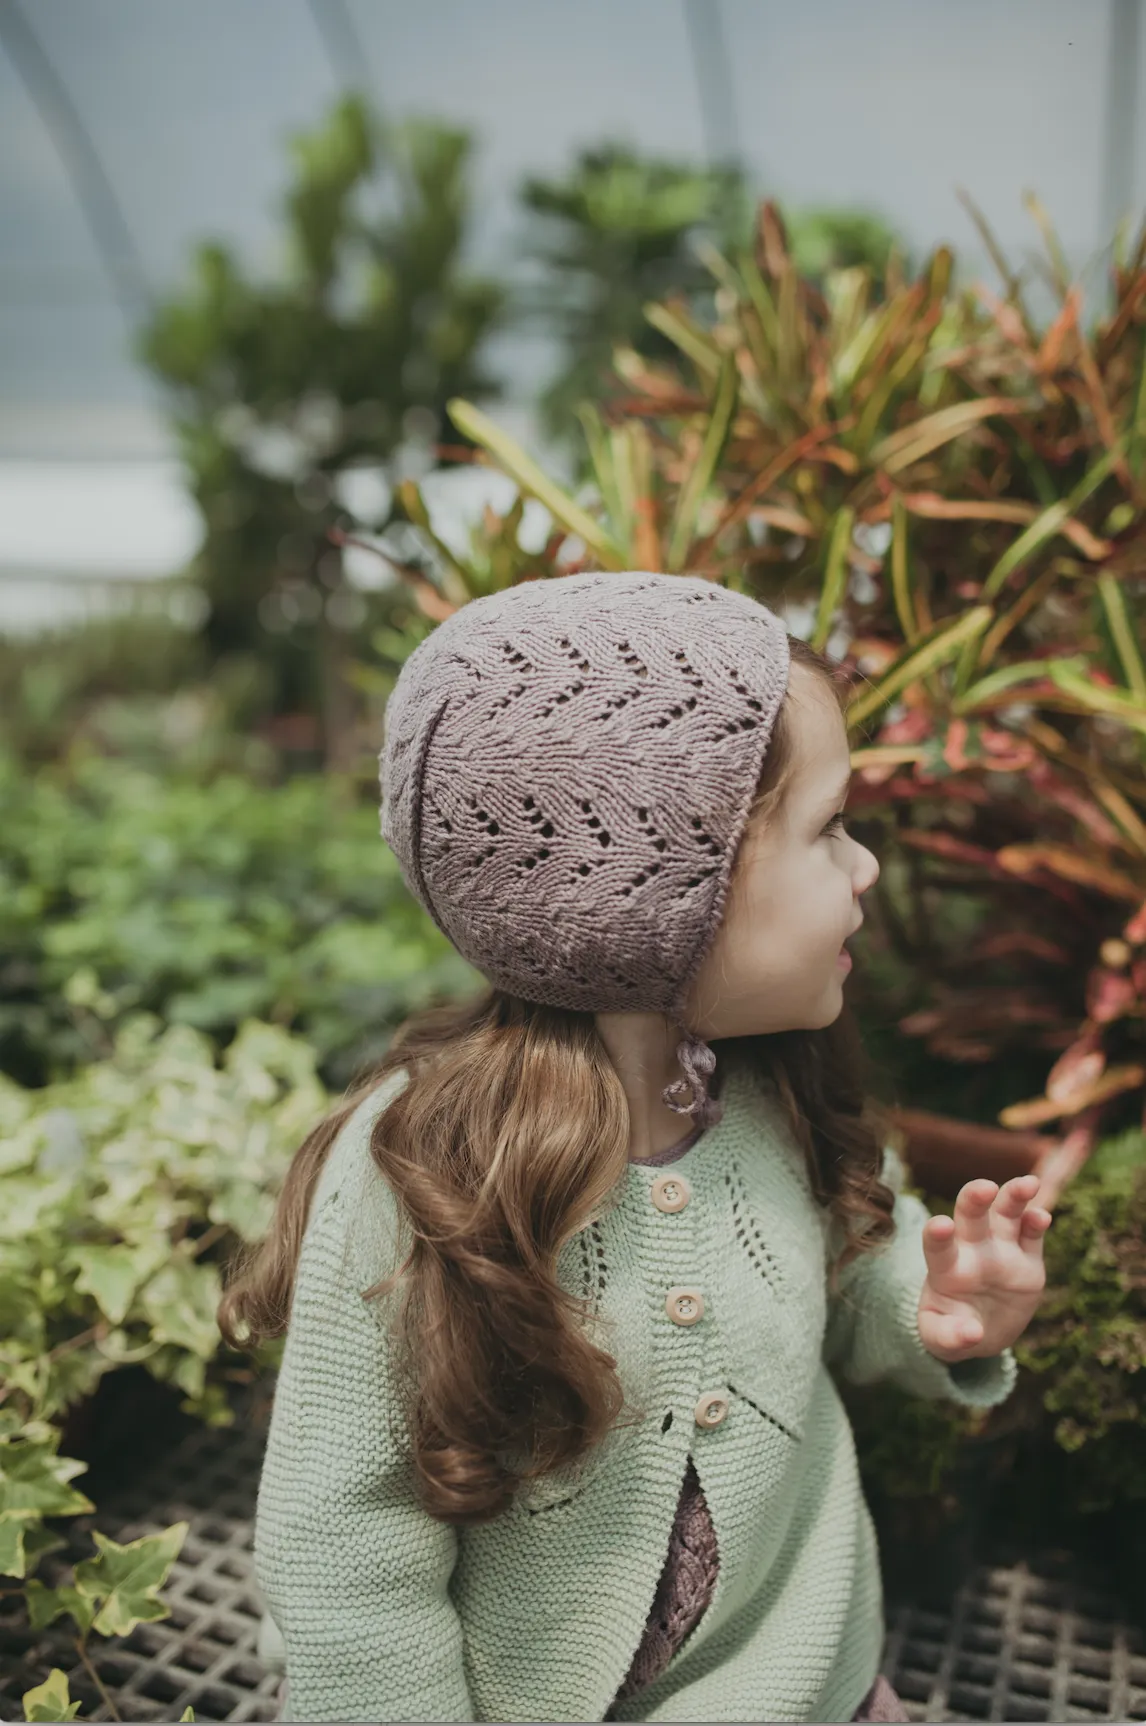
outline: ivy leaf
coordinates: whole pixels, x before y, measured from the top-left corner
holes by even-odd
[[[0,1512],[0,1576],[24,1577],[26,1560],[24,1537],[25,1533],[25,1518],[9,1512]]]
[[[75,1565],[76,1588],[89,1599],[101,1603],[93,1624],[98,1634],[126,1636],[139,1623],[167,1618],[169,1610],[158,1597],[158,1589],[165,1583],[190,1526],[184,1520],[156,1535],[143,1537],[122,1546],[95,1529],[92,1534],[100,1553],[97,1557]]]
[[[23,1543],[25,1559],[25,1577],[33,1575],[41,1559],[49,1553],[65,1549],[68,1543],[63,1536],[42,1525],[35,1525],[25,1530]]]
[[[71,1585],[50,1589],[35,1578],[26,1583],[25,1594],[30,1624],[33,1630],[42,1630],[63,1613],[68,1613],[74,1618],[82,1636],[86,1636],[92,1627],[96,1609],[92,1602]]]
[[[139,1253],[124,1245],[87,1244],[74,1249],[71,1255],[79,1271],[76,1281],[77,1290],[91,1295],[106,1318],[113,1324],[119,1325],[126,1316],[138,1287],[149,1268]]]
[[[267,1191],[265,1185],[246,1178],[237,1178],[224,1186],[210,1204],[208,1212],[211,1223],[228,1225],[244,1242],[256,1242],[266,1233],[274,1212],[274,1196]]]
[[[41,1684],[23,1693],[22,1700],[26,1722],[60,1722],[74,1719],[80,1707],[80,1702],[71,1702],[67,1677],[63,1670],[52,1668],[47,1679]]]
[[[34,1516],[56,1516],[81,1514],[93,1511],[96,1507],[80,1492],[66,1483],[75,1476],[86,1471],[87,1464],[79,1460],[55,1455],[50,1445],[54,1440],[44,1444],[25,1443],[0,1447],[0,1521],[7,1515],[27,1520]]]
[[[168,1262],[146,1286],[141,1295],[141,1304],[152,1324],[154,1338],[173,1343],[204,1359],[210,1359],[220,1346],[216,1312],[222,1291],[218,1269],[213,1265],[195,1263],[184,1255]]]

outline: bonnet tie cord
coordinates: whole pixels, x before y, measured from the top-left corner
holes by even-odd
[[[722,1113],[720,1104],[708,1094],[707,1080],[715,1071],[717,1056],[705,1039],[689,1031],[677,1047],[677,1059],[684,1076],[672,1082],[662,1093],[662,1101],[675,1112],[693,1117],[699,1125],[707,1127],[716,1123]],[[688,1102],[682,1100],[689,1088],[693,1094]]]

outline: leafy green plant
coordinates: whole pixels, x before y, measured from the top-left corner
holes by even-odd
[[[28,765],[54,760],[66,751],[106,704],[123,700],[128,691],[148,703],[169,697],[173,689],[202,681],[205,672],[202,645],[195,631],[141,604],[114,615],[87,619],[29,637],[0,637],[0,684],[6,695],[0,710],[0,747]]]
[[[98,1686],[85,1652],[88,1634],[125,1635],[137,1623],[166,1616],[158,1593],[182,1545],[185,1523],[121,1546],[95,1531],[96,1556],[77,1565],[72,1579],[43,1581],[35,1572],[64,1544],[54,1525],[96,1508],[74,1483],[88,1465],[59,1453],[63,1422],[107,1374],[135,1364],[182,1393],[181,1408],[215,1426],[233,1423],[226,1380],[251,1368],[228,1368],[216,1324],[222,1264],[235,1246],[262,1238],[292,1153],[328,1103],[309,1045],[276,1026],[247,1021],[221,1058],[203,1034],[141,1013],[121,1026],[109,1057],[39,1091],[0,1079],[0,1170],[5,1196],[0,1233],[0,1573],[19,1585],[33,1630],[67,1613],[76,1625],[78,1650]],[[258,1366],[277,1364],[278,1344],[259,1351]],[[30,1704],[57,1706],[56,1688]]]
[[[43,1683],[25,1692],[23,1699],[26,1721],[68,1721],[78,1716],[79,1704],[71,1702],[67,1677],[59,1668],[53,1668]],[[193,1709],[188,1707],[180,1717],[180,1722],[192,1722],[196,1719]]]
[[[518,311],[560,341],[562,365],[540,399],[545,429],[552,438],[584,452],[576,437],[576,414],[582,403],[616,395],[618,381],[610,374],[614,347],[625,346],[647,360],[672,358],[673,338],[644,315],[648,302],[670,299],[697,308],[711,286],[702,251],[714,244],[725,250],[749,243],[753,204],[743,175],[735,168],[704,168],[641,154],[624,145],[609,144],[582,151],[568,172],[559,179],[527,178],[520,198],[531,219],[529,255],[541,271],[536,284],[519,298]],[[795,262],[802,275],[817,281],[833,269],[866,264],[881,282],[896,244],[892,230],[877,215],[848,209],[810,208],[788,212]]]
[[[676,301],[649,305],[645,315],[679,350],[672,366],[620,349],[614,361],[630,392],[605,410],[581,410],[599,502],[571,498],[476,407],[454,402],[450,415],[580,546],[579,567],[685,569],[755,594],[786,616],[804,610],[812,643],[832,646],[852,684],[849,713],[857,778],[851,809],[902,884],[898,905],[881,881],[866,940],[892,948],[909,974],[912,998],[893,1004],[899,1032],[953,1067],[1009,1061],[1025,1072],[1042,1053],[1041,1096],[1011,1099],[998,1115],[1005,1126],[1068,1123],[1057,1174],[1065,1179],[1103,1131],[1130,1125],[1146,1094],[1146,666],[1141,649],[1146,581],[1146,232],[1113,271],[1111,308],[1090,333],[1082,327],[1080,294],[1064,279],[1059,312],[1040,330],[1012,274],[1003,301],[984,290],[953,291],[951,253],[941,249],[912,279],[890,279],[881,298],[869,268],[830,271],[821,291],[797,272],[777,210],[764,205],[753,249],[706,257],[718,284],[707,317]]]
[[[91,1634],[108,1637],[126,1637],[139,1623],[159,1621],[171,1615],[159,1595],[182,1546],[189,1525],[183,1521],[153,1536],[145,1536],[126,1544],[116,1543],[95,1529],[96,1557],[76,1564],[74,1584],[49,1589],[33,1578],[25,1588],[31,1629],[43,1630],[59,1616],[69,1616],[76,1627],[75,1646],[79,1657],[114,1719],[119,1717],[89,1655]],[[67,1674],[53,1667],[45,1681],[23,1694],[25,1720],[68,1720],[79,1717],[79,1703],[71,1701]],[[179,1719],[195,1720],[189,1707]]]
[[[664,357],[671,351],[665,337],[642,317],[645,302],[671,293],[688,297],[704,289],[708,278],[692,244],[700,236],[728,238],[747,211],[746,190],[738,170],[709,169],[643,156],[625,145],[609,144],[582,151],[563,179],[527,178],[521,190],[521,202],[532,217],[531,252],[542,273],[535,289],[523,297],[522,311],[560,339],[563,367],[541,396],[542,414],[549,435],[565,441],[575,432],[574,410],[585,399],[595,399],[609,388],[612,350],[619,343],[630,343],[648,357]]]
[[[431,463],[447,400],[457,389],[484,396],[496,388],[478,352],[500,316],[503,294],[498,284],[465,272],[460,259],[466,223],[468,143],[465,133],[421,121],[385,129],[358,98],[339,102],[321,126],[291,141],[294,177],[283,204],[287,260],[276,280],[254,281],[227,248],[216,242],[200,246],[189,286],[161,307],[142,337],[141,354],[170,391],[184,465],[204,522],[204,539],[193,569],[210,606],[204,629],[211,657],[254,656],[267,670],[269,712],[322,715],[327,762],[341,766],[354,711],[345,671],[347,637],[364,622],[370,603],[347,586],[341,555],[328,539],[329,529],[347,515],[375,530],[390,518],[389,485],[405,463]]]
[[[474,985],[478,979],[410,898],[393,857],[379,839],[376,789],[359,801],[348,784],[304,775],[276,788],[226,773],[206,782],[156,774],[97,756],[32,776],[0,759],[0,789],[6,812],[0,831],[0,1052],[4,1070],[29,1085],[43,1084],[111,1051],[117,1026],[139,1009],[200,1029],[224,1044],[244,1018],[259,1017],[306,1032],[330,1083],[340,1085],[384,1047],[389,1028],[430,997]]]

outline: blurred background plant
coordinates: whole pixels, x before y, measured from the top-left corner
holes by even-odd
[[[647,304],[669,298],[701,313],[711,299],[711,276],[702,258],[707,247],[726,252],[750,243],[756,203],[741,170],[734,166],[706,169],[644,156],[625,146],[615,144],[583,151],[567,175],[560,179],[528,178],[520,190],[523,206],[532,216],[530,254],[539,272],[531,289],[521,296],[520,311],[560,340],[563,365],[539,398],[543,427],[556,444],[574,445],[577,456],[585,454],[576,430],[578,408],[617,389],[612,353],[621,344],[648,360],[669,359],[675,351],[671,336],[644,314]],[[820,208],[790,212],[794,259],[801,274],[816,282],[842,266],[866,265],[878,294],[897,241],[891,227],[877,214]]]
[[[857,995],[882,1067],[892,1080],[1014,1128],[1072,1121],[1090,1145],[1098,1119],[1114,1130],[1140,1118],[1146,1087],[1146,839],[1142,766],[1146,756],[1146,674],[1141,645],[1146,563],[1146,368],[1144,364],[1146,227],[1132,256],[1114,269],[1114,306],[1090,334],[1081,327],[1079,292],[1063,279],[1059,311],[1041,332],[1012,279],[1006,296],[951,288],[952,255],[942,249],[912,278],[893,275],[880,301],[863,267],[832,272],[822,292],[797,272],[778,210],[763,206],[755,249],[706,256],[717,282],[710,324],[677,305],[651,305],[647,315],[678,347],[678,363],[652,362],[625,348],[616,357],[629,395],[583,413],[598,505],[588,509],[555,486],[499,428],[468,403],[452,403],[451,416],[605,568],[645,567],[701,573],[761,598],[835,655],[851,685],[855,820],[882,858]]]
[[[292,139],[294,178],[284,201],[287,258],[280,279],[251,281],[229,249],[215,242],[199,247],[189,285],[159,308],[142,336],[141,354],[173,395],[181,452],[205,530],[194,568],[209,603],[203,636],[214,666],[236,657],[256,660],[264,676],[266,718],[298,713],[321,720],[316,743],[327,766],[345,766],[352,722],[345,669],[347,643],[369,618],[369,602],[346,581],[341,552],[328,538],[331,526],[348,519],[379,532],[390,523],[393,479],[434,465],[445,401],[459,390],[489,396],[496,387],[481,358],[481,347],[498,322],[504,298],[500,285],[463,269],[469,142],[465,132],[424,121],[384,128],[362,100],[348,96],[315,131]]]
[[[119,1026],[141,1010],[158,1015],[164,1024],[192,1026],[226,1048],[244,1019],[260,1018],[305,1034],[328,1084],[338,1089],[382,1051],[397,1020],[432,998],[481,983],[407,893],[393,856],[379,841],[377,808],[348,794],[346,783],[305,774],[275,787],[236,773],[217,773],[199,783],[94,754],[57,774],[26,776],[0,760],[5,819],[0,830],[0,951],[0,1065],[28,1087],[65,1081],[87,1062],[108,1058]]]
[[[644,157],[622,145],[608,145],[584,151],[561,179],[530,177],[522,184],[521,203],[534,219],[530,225],[531,253],[539,274],[521,307],[528,317],[558,336],[562,350],[562,368],[540,396],[544,428],[554,440],[577,443],[575,409],[609,387],[613,349],[622,342],[649,358],[666,357],[672,351],[666,338],[643,317],[646,302],[670,295],[693,301],[707,287],[709,278],[696,252],[697,239],[728,243],[751,227],[752,199],[741,172],[734,168],[708,169]]]

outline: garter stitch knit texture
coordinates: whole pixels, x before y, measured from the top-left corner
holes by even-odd
[[[339,1134],[317,1186],[304,1238],[260,1483],[255,1532],[256,1572],[268,1606],[260,1651],[284,1650],[287,1721],[602,1721],[849,1722],[878,1672],[884,1631],[878,1553],[835,1374],[854,1383],[887,1378],[918,1395],[986,1407],[1008,1396],[1017,1373],[1011,1353],[948,1368],[924,1350],[915,1319],[924,1276],[923,1204],[901,1191],[902,1169],[889,1149],[882,1174],[896,1190],[894,1239],[846,1267],[839,1295],[828,1298],[825,1269],[837,1226],[813,1196],[804,1162],[773,1089],[751,1069],[730,1064],[722,1085],[723,1116],[672,1164],[691,1189],[686,1207],[666,1214],[650,1201],[658,1169],[630,1163],[608,1210],[564,1247],[557,1268],[564,1288],[591,1303],[591,1325],[612,1354],[636,1422],[616,1427],[581,1467],[532,1482],[494,1523],[458,1529],[430,1518],[419,1506],[391,1368],[390,1295],[363,1302],[361,1292],[402,1265],[409,1243],[393,1194],[369,1154],[372,1125],[406,1081],[399,1070],[365,1099]],[[690,1457],[715,1531],[720,1564],[711,1603],[665,1669],[635,1693],[613,1702],[643,1637]],[[696,1323],[674,1323],[665,1306],[668,1290],[691,1286],[705,1303]],[[727,1418],[706,1429],[693,1413],[714,1391],[728,1402]]]
[[[380,761],[381,827],[410,888],[460,953],[495,985],[531,1001],[589,1012],[663,1011],[686,1033],[677,1053],[685,1077],[665,1089],[666,1105],[708,1123],[720,1115],[707,1093],[714,1053],[684,1022],[688,990],[718,929],[735,854],[789,677],[787,630],[772,611],[750,598],[697,577],[636,572],[592,572],[526,583],[471,601],[440,625],[405,661],[387,704]]]

